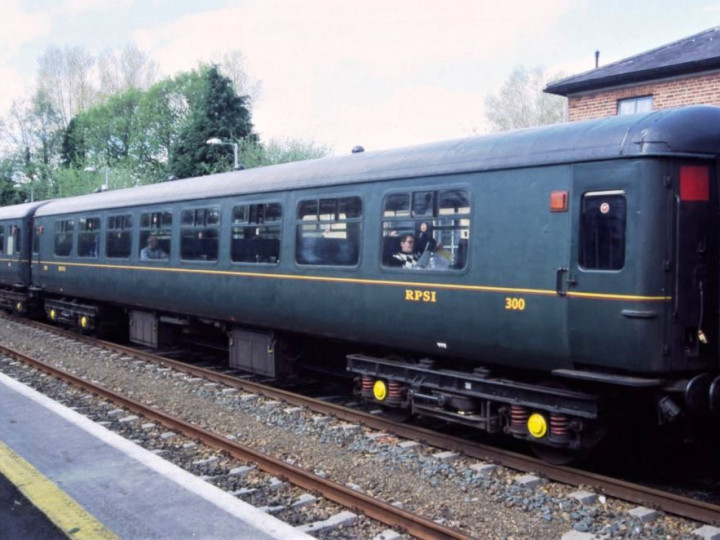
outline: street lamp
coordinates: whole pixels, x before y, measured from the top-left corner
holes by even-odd
[[[34,202],[34,185],[32,177],[30,177],[21,172],[13,173],[13,180],[15,189],[25,189],[28,184],[30,187],[30,202]]]
[[[213,145],[230,145],[233,147],[234,157],[234,170],[240,170],[238,159],[238,144],[233,142],[224,142],[218,138],[211,138],[206,141],[206,144]]]
[[[104,170],[105,174],[104,179],[104,183],[102,187],[101,186],[100,191],[107,191],[109,188],[108,178],[109,172],[109,168],[108,166],[104,166]],[[97,169],[93,166],[89,166],[84,168],[85,173],[86,172],[97,172]]]

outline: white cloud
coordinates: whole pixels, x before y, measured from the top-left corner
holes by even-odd
[[[105,0],[63,0],[58,7],[57,13],[68,14],[77,14],[89,11],[107,11],[116,10],[121,7],[133,5],[136,0],[113,0],[112,4]]]
[[[16,53],[19,47],[49,32],[50,24],[48,15],[41,13],[29,13],[22,8],[20,0],[4,0],[0,4],[0,18],[3,22],[3,29],[0,33],[0,55],[4,62]]]
[[[483,58],[495,55],[500,49],[543,31],[556,17],[569,9],[571,0],[553,0],[538,5],[520,0],[509,0],[503,4],[479,3],[473,0],[447,0],[441,3],[434,0],[369,0],[350,4],[333,0],[308,0],[300,2],[288,2],[284,0],[265,0],[245,6],[186,16],[163,26],[143,29],[135,33],[136,42],[144,48],[156,51],[160,61],[174,69],[185,69],[194,65],[197,57],[230,48],[241,48],[249,60],[260,66],[294,72],[311,67],[334,67],[348,60],[366,67],[373,73],[394,78],[428,64],[454,61],[459,58]]]
[[[462,137],[485,129],[484,112],[481,95],[470,92],[466,93],[452,92],[440,86],[416,86],[398,87],[380,100],[365,103],[349,101],[330,110],[320,111],[307,108],[295,109],[290,101],[284,102],[278,98],[262,102],[255,110],[254,117],[259,125],[268,127],[260,133],[264,139],[285,136],[304,139],[311,139],[320,144],[330,145],[339,153],[346,153],[356,145],[362,145],[367,150],[373,150],[424,143],[434,141]],[[294,110],[289,116],[286,110]]]
[[[50,29],[50,19],[48,14],[27,12],[22,6],[22,2],[15,0],[4,0],[0,4],[0,18],[3,22],[3,30],[0,34],[0,79],[3,83],[0,87],[0,113],[8,111],[12,103],[26,92],[27,83],[15,68],[9,66],[22,46],[48,33]]]
[[[350,3],[333,0],[307,0],[300,2],[264,0],[239,7],[185,16],[165,25],[138,30],[133,36],[139,47],[151,53],[168,74],[193,68],[200,58],[211,62],[213,52],[239,48],[244,53],[250,75],[262,83],[262,95],[254,110],[254,120],[264,137],[309,136],[341,148],[373,139],[375,148],[437,139],[461,134],[484,125],[480,111],[484,90],[475,84],[484,77],[467,78],[462,66],[478,66],[495,58],[503,50],[551,29],[553,21],[572,7],[570,0],[528,3],[524,0],[508,0],[502,4],[462,0],[393,0],[368,0]],[[442,79],[446,69],[455,69],[454,85]]]

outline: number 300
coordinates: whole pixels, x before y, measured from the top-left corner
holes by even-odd
[[[505,297],[505,310],[511,310],[522,311],[525,309],[526,303],[523,298],[517,298]]]

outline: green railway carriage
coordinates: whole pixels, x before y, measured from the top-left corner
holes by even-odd
[[[219,327],[230,334],[231,364],[276,376],[290,368],[274,344],[286,337],[326,336],[349,346],[348,369],[360,377],[363,396],[373,401],[513,435],[562,449],[591,444],[603,415],[607,394],[651,396],[664,421],[677,417],[682,407],[705,415],[718,408],[718,236],[717,158],[720,151],[720,108],[692,107],[521,131],[422,146],[281,165],[53,201],[35,210],[32,282],[43,293],[49,318],[89,329],[98,325],[108,309],[120,307],[130,312],[130,339],[153,346],[167,338],[168,328]],[[425,245],[411,268],[395,267],[393,257],[406,233]],[[396,351],[389,359],[378,351]]]
[[[35,308],[38,297],[31,286],[30,261],[32,222],[34,211],[46,202],[35,202],[0,208],[0,308],[13,312],[22,314],[30,312]]]

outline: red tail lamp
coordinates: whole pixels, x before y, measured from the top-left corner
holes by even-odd
[[[709,169],[705,166],[682,166],[680,169],[680,199],[684,202],[707,202],[709,199]]]

